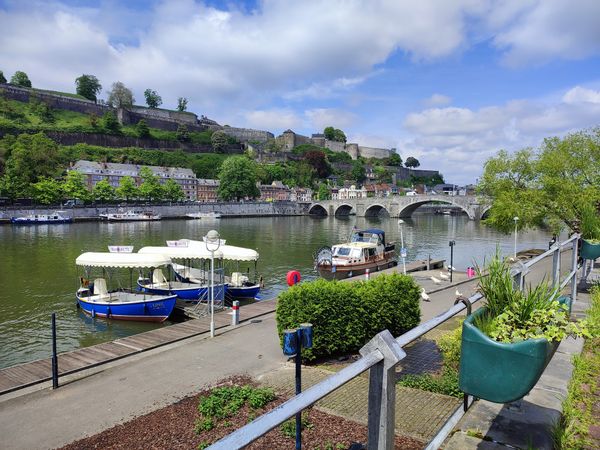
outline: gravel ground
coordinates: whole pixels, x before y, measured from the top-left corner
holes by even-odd
[[[125,450],[148,449],[188,449],[197,448],[202,443],[212,443],[244,425],[252,419],[273,408],[286,400],[280,396],[263,409],[253,410],[245,406],[234,417],[219,422],[215,428],[199,435],[194,432],[194,425],[199,416],[197,408],[200,397],[210,393],[210,388],[197,395],[185,398],[173,404],[97,434],[72,443],[61,448],[65,450],[88,449],[121,449]],[[354,442],[366,442],[367,428],[363,425],[310,408],[307,412],[308,422],[312,427],[303,431],[302,437],[303,449],[346,449]],[[284,436],[278,427],[247,447],[249,449],[295,449],[295,439]],[[396,436],[395,449],[420,449],[424,447],[424,443],[409,437]],[[221,384],[256,385],[249,377],[236,377]]]

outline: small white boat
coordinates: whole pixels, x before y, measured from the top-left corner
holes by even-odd
[[[213,211],[214,212],[204,212],[190,213],[186,214],[187,218],[198,219],[219,219],[221,218],[221,214]]]
[[[57,224],[70,223],[72,222],[72,218],[66,216],[66,211],[56,211],[51,214],[31,214],[26,216],[18,217],[13,217],[10,219],[11,223],[16,225],[39,224]]]
[[[152,221],[161,220],[161,216],[150,211],[128,211],[124,212],[110,213],[104,214],[100,214],[100,217],[109,221]]]

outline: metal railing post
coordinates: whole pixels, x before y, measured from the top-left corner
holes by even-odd
[[[552,285],[554,289],[559,285],[560,281],[560,259],[561,253],[560,249],[561,249],[560,245],[554,245],[553,262],[553,278]]]
[[[368,450],[392,450],[394,446],[395,426],[395,387],[396,383],[395,374],[395,367],[400,360],[404,358],[406,354],[387,329],[378,334],[360,350],[360,354],[364,356],[378,350],[385,358],[371,368],[369,374],[368,413]]]
[[[56,313],[52,313],[51,319],[52,337],[52,357],[51,361],[52,365],[52,381],[53,389],[57,389],[59,387],[58,380],[58,363],[57,356],[56,333]]]
[[[571,301],[573,305],[576,302],[577,290],[577,271],[578,249],[578,239],[574,239],[572,246],[572,272],[574,273],[573,277],[571,281]]]

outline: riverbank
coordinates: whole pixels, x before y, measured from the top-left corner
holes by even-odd
[[[250,217],[298,216],[307,214],[308,204],[288,201],[276,201],[274,202],[227,202],[193,203],[178,205],[159,204],[103,205],[84,207],[74,207],[68,208],[59,206],[51,207],[6,207],[0,210],[0,223],[10,223],[10,217],[21,217],[30,215],[51,214],[58,210],[64,211],[66,217],[72,218],[74,222],[97,221],[102,221],[101,214],[115,213],[130,210],[152,211],[153,213],[161,215],[163,219],[186,219],[186,214],[195,213],[210,213],[215,212],[220,213],[223,218]]]

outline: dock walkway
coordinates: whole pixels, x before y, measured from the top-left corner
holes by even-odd
[[[59,354],[58,359],[58,366],[59,376],[71,374],[126,357],[195,336],[210,332],[210,315],[199,319],[195,319],[123,338]],[[51,380],[52,375],[51,358],[47,358],[6,368],[0,370],[0,395]],[[240,321],[247,321],[275,311],[276,299],[257,302],[243,306],[241,310]],[[221,312],[214,315],[215,329],[225,328],[231,324],[231,315]]]

